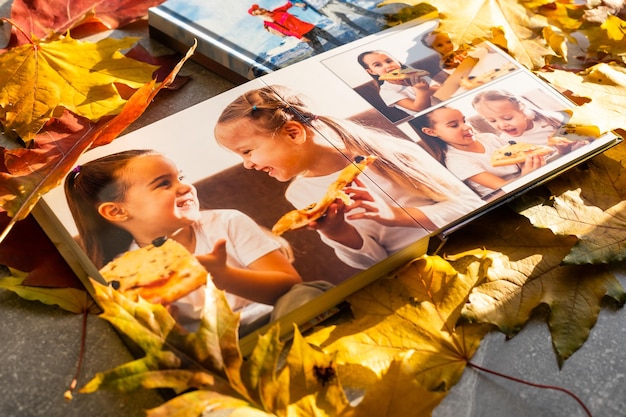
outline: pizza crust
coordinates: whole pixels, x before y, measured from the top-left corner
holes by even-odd
[[[387,73],[379,76],[379,80],[388,81],[402,81],[406,80],[415,75],[420,77],[427,76],[431,73],[425,70],[407,67],[405,68],[394,70]]]
[[[172,238],[151,245],[127,252],[105,265],[100,271],[103,278],[123,294],[135,302],[139,296],[152,303],[168,304],[194,291],[207,283],[208,273],[192,253]]]
[[[507,63],[502,66],[491,70],[490,70],[478,75],[470,75],[462,77],[460,81],[460,86],[468,90],[475,88],[513,71],[517,69],[512,63]]]
[[[337,178],[329,187],[323,198],[319,202],[314,203],[303,209],[292,210],[281,217],[272,228],[272,234],[279,236],[288,231],[305,227],[310,223],[322,217],[331,204],[338,198],[342,200],[347,204],[352,204],[351,198],[341,190],[351,183],[363,170],[377,159],[377,156],[369,156],[363,157],[357,162],[352,163],[343,169],[339,174]]]
[[[524,162],[528,156],[534,155],[545,156],[553,153],[554,149],[548,146],[530,144],[528,143],[518,143],[514,141],[510,141],[509,144],[494,151],[491,157],[491,163],[494,167],[518,164]]]

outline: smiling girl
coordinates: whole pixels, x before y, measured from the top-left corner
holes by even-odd
[[[407,67],[384,51],[367,51],[360,54],[357,58],[358,63],[379,83],[379,92],[380,96],[387,106],[399,108],[412,114],[430,107],[433,94],[439,89],[440,85],[427,76],[422,76],[414,75],[405,80],[390,80],[382,81],[378,78],[388,73]]]
[[[351,185],[343,190],[352,197],[353,203],[349,206],[338,199],[330,207],[320,221],[310,222],[309,227],[317,230],[325,243],[330,246],[344,263],[356,268],[366,268],[480,206],[482,202],[475,195],[437,163],[417,143],[382,130],[364,126],[349,120],[314,113],[300,94],[284,86],[274,85],[248,91],[237,98],[224,109],[214,129],[215,137],[220,144],[240,156],[246,168],[264,172],[281,182],[290,182],[285,195],[295,208],[300,209],[320,200],[337,177],[339,172],[360,156],[374,155],[378,159]]]
[[[130,150],[95,159],[73,170],[66,178],[65,191],[70,210],[76,222],[81,242],[86,252],[96,267],[100,268],[121,253],[149,245],[157,238],[166,237],[176,240],[194,254],[211,275],[216,286],[226,291],[231,307],[236,311],[242,311],[242,327],[246,324],[246,311],[258,310],[256,303],[271,306],[295,284],[302,282],[300,276],[280,250],[280,243],[270,237],[251,219],[239,211],[227,209],[200,210],[195,187],[184,180],[175,164],[158,152],[147,150]],[[183,322],[197,320],[203,305],[204,297],[202,288],[174,302],[176,310],[186,312],[176,319]],[[251,313],[249,320],[255,319]]]
[[[425,146],[435,158],[445,165],[455,176],[464,181],[482,197],[485,198],[512,180],[533,170],[545,164],[543,157],[535,156],[529,156],[520,168],[516,165],[497,167],[491,166],[491,155],[497,149],[504,146],[508,143],[494,134],[486,133],[476,134],[470,124],[466,123],[464,115],[459,110],[447,107],[440,107],[415,119],[413,125],[420,135]]]

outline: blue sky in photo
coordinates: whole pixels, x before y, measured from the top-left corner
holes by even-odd
[[[251,52],[258,54],[268,51],[281,45],[283,38],[269,33],[263,28],[263,23],[261,19],[248,13],[250,6],[255,3],[262,7],[270,10],[285,4],[287,0],[232,0],[228,1],[220,0],[168,0],[164,5],[185,17],[207,28],[218,35],[238,45],[243,45]],[[294,6],[288,11],[303,20],[316,24],[329,21],[312,10],[305,10]]]

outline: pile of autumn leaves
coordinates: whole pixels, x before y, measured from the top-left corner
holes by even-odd
[[[327,415],[332,416],[429,415],[460,377],[485,334],[495,328],[513,338],[540,304],[549,306],[548,322],[558,362],[562,364],[584,343],[607,297],[622,306],[626,293],[606,265],[624,259],[624,239],[626,178],[624,146],[620,145],[589,162],[584,169],[575,169],[550,182],[546,196],[533,194],[535,201],[510,209],[502,209],[465,227],[461,236],[453,235],[443,249],[454,257],[423,256],[391,276],[383,278],[348,298],[352,318],[302,335],[295,327],[293,341],[281,342],[277,325],[261,336],[250,355],[243,361],[238,339],[238,317],[229,310],[222,293],[214,288],[213,313],[206,315],[197,333],[182,333],[163,306],[129,301],[110,288],[96,285],[98,301],[107,320],[143,348],[146,356],[97,376],[82,388],[82,393],[107,388],[125,391],[141,388],[171,388],[177,395],[148,415],[198,415],[211,410],[230,410],[230,415]],[[94,25],[121,27],[161,1],[107,1],[106,11],[86,5],[83,11],[74,10],[66,21],[58,22],[56,11],[67,5],[57,0],[43,4],[14,0],[11,21],[24,31],[14,30],[10,46],[0,56],[0,120],[6,135],[17,145],[12,149],[2,148],[0,205],[12,219],[0,240],[7,234],[12,224],[26,217],[40,196],[59,183],[83,151],[112,141],[144,111],[159,90],[170,84],[187,56],[160,82],[151,80],[158,67],[120,54],[134,45],[137,39],[105,39],[96,43],[78,40],[66,32],[70,27],[76,33]],[[572,127],[597,133],[626,126],[626,83],[623,3],[610,9],[606,1],[582,6],[567,1],[509,0],[431,0],[441,15],[441,30],[448,32],[457,45],[487,38],[508,50],[514,57],[549,80],[554,86],[588,102],[571,119]],[[570,61],[576,33],[583,34],[590,44],[585,49],[586,60]]]

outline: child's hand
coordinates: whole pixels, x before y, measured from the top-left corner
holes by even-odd
[[[524,175],[546,164],[545,156],[533,155],[529,155],[526,159],[522,166],[521,171],[521,175]]]
[[[429,89],[429,85],[427,81],[421,76],[413,74],[409,79],[408,82],[414,89],[419,90],[427,90]]]
[[[309,223],[308,227],[318,231],[328,238],[351,248],[356,249],[362,247],[363,241],[360,235],[353,226],[345,221],[345,217],[346,207],[342,200],[338,199],[329,206],[323,217],[313,222]]]
[[[368,219],[373,220],[385,226],[415,226],[415,220],[404,210],[399,207],[392,207],[378,197],[370,193],[363,183],[359,179],[355,179],[354,186],[344,188],[344,191],[350,195],[354,203],[347,208],[347,219]],[[361,210],[355,212],[359,207]]]
[[[217,241],[214,247],[212,252],[206,254],[200,255],[196,255],[196,257],[201,264],[205,267],[209,273],[213,274],[217,274],[226,267],[227,252],[226,251],[226,240],[222,239]]]

